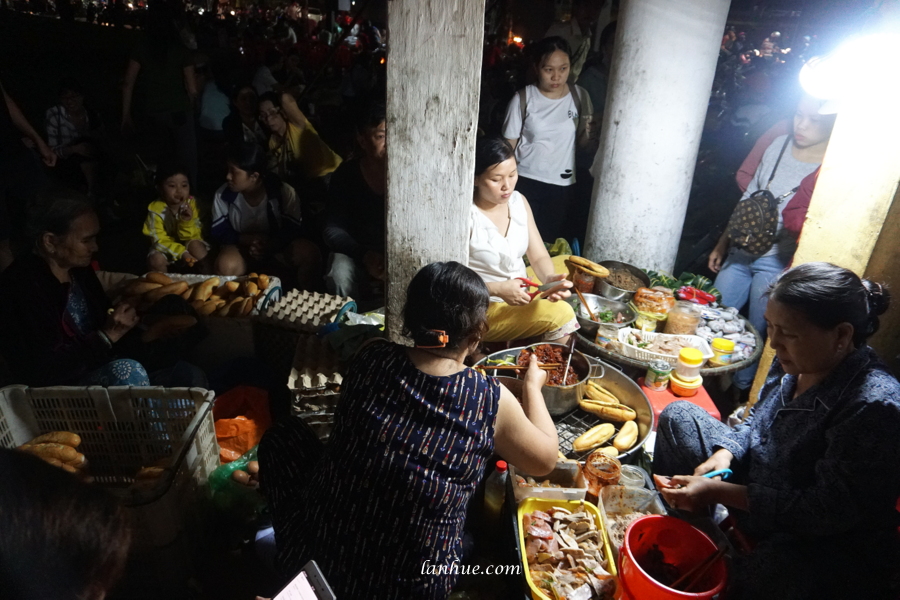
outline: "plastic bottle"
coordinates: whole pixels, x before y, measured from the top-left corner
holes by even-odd
[[[495,469],[489,476],[485,484],[484,501],[484,507],[485,517],[488,523],[494,525],[499,523],[500,514],[506,494],[506,485],[508,476],[507,465],[506,461],[498,460]]]

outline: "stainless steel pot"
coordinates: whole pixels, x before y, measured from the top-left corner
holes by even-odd
[[[599,282],[599,294],[606,298],[627,304],[631,301],[634,295],[634,291],[625,290],[614,286],[608,283],[606,279],[601,279]],[[650,277],[640,269],[632,265],[617,261],[608,260],[597,263],[605,267],[611,271],[614,269],[624,270],[634,275],[643,283],[644,287],[650,287]]]
[[[572,385],[562,386],[543,385],[542,392],[550,416],[561,416],[571,411],[578,406],[579,401],[584,397],[586,385],[592,374],[597,372],[588,359],[582,352],[574,349],[571,365],[579,377],[579,381]],[[478,362],[475,366],[483,366],[489,359],[508,359],[516,362],[523,347],[519,347],[496,352]],[[498,374],[497,378],[515,393],[521,390],[522,383],[519,379],[502,375],[503,371],[492,371],[487,367],[487,375]],[[558,346],[568,351],[568,345],[549,343],[549,345]],[[516,383],[509,381],[513,379]]]

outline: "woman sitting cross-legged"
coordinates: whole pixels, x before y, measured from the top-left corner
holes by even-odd
[[[689,402],[671,403],[661,414],[653,466],[655,474],[675,476],[663,482],[662,495],[673,508],[697,512],[717,503],[727,506],[753,550],[736,557],[730,576],[729,600],[772,598],[783,600],[865,598],[869,600],[900,598],[900,516],[895,508],[900,494],[900,437],[900,384],[865,341],[878,329],[878,316],[888,308],[889,296],[881,285],[861,279],[849,270],[826,263],[805,263],[782,274],[770,288],[765,314],[770,342],[777,355],[757,403],[744,423],[731,429]],[[701,476],[722,469],[731,469],[734,475],[728,482]]]
[[[491,294],[491,303],[486,316],[490,327],[484,338],[488,342],[508,341],[537,337],[545,341],[564,343],[579,326],[570,304],[560,301],[570,296],[571,282],[564,280],[564,275],[555,273],[553,263],[545,247],[526,197],[514,190],[518,179],[517,164],[513,149],[505,139],[498,137],[486,137],[476,140],[476,158],[474,198],[470,213],[469,267],[481,276]],[[529,295],[520,278],[526,278],[525,254],[541,283],[559,282],[559,286],[533,299]]]

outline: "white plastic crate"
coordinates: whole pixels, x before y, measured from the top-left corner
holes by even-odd
[[[705,362],[715,356],[708,342],[701,337],[693,335],[676,335],[642,331],[631,328],[621,328],[618,333],[618,341],[620,345],[621,352],[624,356],[644,361],[663,360],[674,366],[678,360],[678,356],[650,352],[627,343],[628,336],[633,333],[638,333],[644,340],[652,341],[660,337],[664,339],[669,338],[683,340],[687,346],[700,350]]]
[[[220,463],[212,414],[213,392],[198,388],[127,387],[59,387],[31,388],[24,386],[11,386],[0,389],[0,446],[13,449],[49,431],[71,431],[83,439],[78,449],[88,458],[87,471],[95,480],[120,498],[129,511],[133,530],[133,548],[137,551],[165,546],[176,540],[181,532],[191,523],[191,510],[208,495],[207,477]],[[143,466],[163,466],[167,471],[153,486],[133,488],[134,476]]]

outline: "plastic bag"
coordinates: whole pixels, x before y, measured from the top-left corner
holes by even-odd
[[[210,475],[208,479],[214,503],[218,508],[226,512],[239,513],[249,515],[254,514],[265,506],[265,500],[255,487],[240,484],[231,477],[236,470],[247,470],[248,463],[257,460],[258,446],[254,446],[248,452],[236,459],[215,469]]]
[[[246,453],[257,445],[265,432],[271,425],[268,391],[262,389],[248,386],[239,386],[217,397],[213,410],[217,440],[220,447],[220,458],[223,464],[232,462]]]

